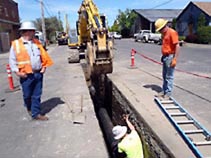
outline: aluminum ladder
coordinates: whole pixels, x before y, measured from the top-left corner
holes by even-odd
[[[210,151],[211,149],[211,135],[207,129],[206,129],[188,113],[172,96],[168,99],[163,99],[155,97],[155,101],[159,106],[166,116],[170,121],[176,129],[178,132],[197,158],[211,158],[211,153],[210,156],[206,155],[206,151]]]

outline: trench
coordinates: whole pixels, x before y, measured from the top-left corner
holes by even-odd
[[[145,122],[140,113],[138,113],[131,103],[124,96],[113,83],[106,75],[100,75],[102,76],[93,77],[89,80],[87,82],[92,100],[94,104],[94,108],[102,131],[104,136],[105,141],[110,157],[111,158],[118,158],[114,151],[118,142],[113,138],[112,130],[113,126],[118,125],[116,124],[123,125],[127,125],[123,119],[123,114],[129,114],[129,118],[132,123],[135,127],[142,141],[143,150],[144,154],[144,158],[174,158],[173,154],[169,150],[156,135],[151,127]],[[85,75],[86,77],[86,72]]]

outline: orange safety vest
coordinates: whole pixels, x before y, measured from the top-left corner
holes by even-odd
[[[30,58],[30,57],[25,47],[21,38],[19,38],[19,39],[12,42],[12,45],[16,54],[17,63],[18,69],[19,67],[19,72],[28,73],[33,73]],[[40,40],[34,39],[33,38],[33,42],[37,45],[40,50],[41,55],[41,59],[42,67],[47,67],[52,65],[53,63],[53,61],[52,60],[39,41]]]

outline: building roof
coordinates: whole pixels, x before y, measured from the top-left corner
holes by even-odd
[[[204,12],[210,16],[211,16],[211,2],[193,2],[193,4],[194,4],[199,8],[204,11]]]
[[[7,0],[10,2],[16,4],[14,5],[18,5],[18,3],[13,0]]]
[[[159,18],[164,18],[168,20],[168,21],[172,21],[174,18],[178,18],[176,17],[183,11],[180,9],[133,9],[134,11],[150,21],[150,22],[154,22]]]

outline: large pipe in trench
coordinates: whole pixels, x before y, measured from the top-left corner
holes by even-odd
[[[112,130],[113,126],[113,123],[111,121],[105,108],[100,108],[98,111],[98,116],[102,126],[104,132],[105,132],[106,139],[110,145],[111,144],[115,141],[115,140],[113,136]]]
[[[95,105],[95,109],[98,119],[100,123],[101,128],[103,132],[108,149],[110,153],[110,156],[112,156],[112,158],[116,158],[116,156],[114,150],[114,149],[117,145],[117,140],[115,140],[112,132],[113,124],[106,109],[106,108],[103,107],[104,104],[100,101],[103,101],[99,98],[101,98],[98,94],[100,93],[96,93],[94,86],[90,86],[89,88],[93,101]],[[94,81],[98,81],[100,80],[96,80]]]
[[[96,99],[96,97],[94,97],[94,99],[96,111],[97,116],[100,123],[101,128],[103,132],[107,146],[111,156],[113,157],[111,158],[116,158],[115,154],[114,153],[114,149],[117,145],[118,142],[114,139],[112,131],[113,125],[113,124],[108,114],[107,110],[103,107],[101,105]]]

